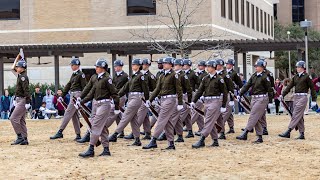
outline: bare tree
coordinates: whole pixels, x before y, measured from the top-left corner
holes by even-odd
[[[142,30],[130,30],[131,36],[148,41],[150,44],[149,49],[162,53],[169,54],[178,54],[182,57],[186,57],[190,52],[190,47],[197,43],[203,47],[200,51],[193,55],[193,57],[207,51],[226,49],[230,45],[223,43],[219,45],[211,46],[206,43],[207,40],[213,40],[224,35],[224,33],[218,34],[213,34],[212,27],[207,24],[196,23],[200,21],[193,16],[200,11],[200,7],[204,8],[204,3],[209,0],[158,0],[157,5],[159,10],[156,16],[151,16],[144,22],[139,22],[146,27]]]

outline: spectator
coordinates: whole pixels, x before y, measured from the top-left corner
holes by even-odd
[[[292,88],[289,93],[285,96],[283,100],[284,100],[286,104],[287,104],[290,111],[293,112],[293,96],[294,88]],[[281,94],[282,94],[283,90],[284,91],[291,81],[291,79],[287,78],[285,80],[284,78],[283,86]]]
[[[9,96],[9,92],[6,88],[5,90],[5,94],[1,97],[1,119],[7,119],[9,118],[10,108],[11,97]]]
[[[54,98],[53,102],[55,106],[58,111],[58,116],[57,114],[56,118],[60,118],[64,115],[65,111],[65,108],[63,106],[58,100],[59,97],[62,97],[62,90],[59,89],[54,97]],[[65,99],[64,100],[65,102]]]
[[[50,110],[46,108],[46,102],[42,102],[42,104],[40,108],[39,107],[38,115],[38,119],[50,119],[50,118],[52,114],[56,114],[58,112],[55,110]]]
[[[46,92],[46,94],[43,98],[43,102],[46,102],[46,108],[50,110],[54,110],[55,109],[54,106],[53,102],[54,98],[50,89],[47,89]]]
[[[315,69],[312,67],[310,67],[310,74],[313,80],[314,79],[318,77],[319,76],[315,73]]]
[[[40,91],[40,87],[38,86],[35,87],[35,91],[32,95],[32,114],[34,114],[33,119],[37,119],[37,114],[38,116],[39,109],[41,106],[43,101],[43,97],[44,97],[42,93]]]
[[[275,82],[274,88],[276,92],[274,96],[276,111],[276,115],[280,115],[279,111],[280,105],[279,96],[281,95],[283,86],[281,83],[281,81],[277,78]]]

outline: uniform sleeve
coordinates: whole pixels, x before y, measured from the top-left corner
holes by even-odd
[[[26,99],[26,104],[32,103],[31,102],[31,100],[29,86],[29,80],[27,76],[25,79],[25,81],[22,81],[22,87],[24,92],[24,96]]]
[[[120,78],[119,87],[123,87],[129,80],[128,81],[128,76],[129,75],[125,74]],[[118,93],[120,90],[121,89],[117,89]]]
[[[93,87],[83,100],[80,102],[83,103],[83,104],[88,102],[94,98],[95,90],[96,90],[96,86],[93,86]]]
[[[156,87],[152,93],[149,99],[150,103],[151,102],[159,95],[161,87],[161,83],[162,77],[161,75],[157,81],[157,83]]]
[[[140,80],[142,88],[144,95],[145,100],[148,100],[150,96],[149,94],[150,92],[149,93],[148,79],[147,81],[144,75],[141,75],[140,78]]]
[[[178,105],[183,105],[183,94],[182,89],[181,82],[179,78],[174,77],[175,81],[176,94],[177,94],[178,101]]]
[[[311,92],[312,101],[316,101],[317,99],[317,95],[315,90],[314,85],[311,79],[310,78],[306,78],[308,79],[307,82]]]
[[[228,93],[229,91],[234,92],[234,85],[232,80],[229,75],[229,77],[226,76],[224,79],[226,83]]]
[[[200,80],[199,76],[198,76],[194,73],[195,89],[199,89],[198,88],[200,84]]]
[[[205,82],[206,81],[202,80],[202,82],[201,82],[199,87],[194,96],[193,101],[195,104],[197,102],[199,98],[200,98],[205,90]],[[202,78],[204,79],[206,78]]]
[[[93,85],[93,76],[92,76],[87,84],[83,90],[80,97],[82,99],[86,97],[86,96],[90,91]]]
[[[235,74],[234,79],[236,85],[237,85],[239,89],[243,87],[243,81],[242,83],[241,79],[238,74]]]
[[[85,87],[87,83],[85,76],[85,75],[83,72],[80,78],[81,87],[82,91]]]
[[[282,96],[285,97],[290,91],[294,86],[294,80],[295,76],[294,76],[287,87],[283,90]]]
[[[120,101],[119,96],[117,92],[117,90],[114,84],[112,84],[108,83],[108,88],[110,92],[110,93],[115,105],[115,110],[119,110],[119,105]]]
[[[155,89],[157,84],[156,83],[156,77],[155,79],[154,75],[151,74],[149,77],[148,81],[149,83],[149,87],[150,89],[148,90],[153,91]],[[152,77],[153,75],[153,79]]]
[[[129,91],[129,82],[131,81],[128,81],[119,91],[118,95],[120,96],[118,97],[121,97],[128,93]]]
[[[68,83],[67,83],[63,91],[63,95],[61,96],[65,97],[68,93],[71,87],[71,77]]]
[[[264,85],[267,90],[269,99],[269,103],[273,103],[272,102],[274,96],[274,92],[273,87],[271,84],[271,80],[269,79],[268,81],[268,76],[266,79],[265,77]]]
[[[192,91],[193,93],[191,86],[190,87],[190,83],[189,79],[183,78],[184,79],[184,83],[186,87],[188,99],[188,103],[191,103],[192,99]]]
[[[227,99],[228,93],[229,95],[226,84],[224,81],[219,80],[220,86],[219,85],[220,89],[220,90],[223,94],[223,96],[222,107],[225,108],[226,107]]]
[[[241,88],[239,96],[240,95],[241,96],[245,94],[249,89],[252,85],[252,77],[254,76],[251,76],[251,77],[247,83]]]

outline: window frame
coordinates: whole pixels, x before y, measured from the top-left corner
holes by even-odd
[[[21,20],[21,0],[17,0],[19,4],[19,10],[18,8],[19,11],[18,16],[20,17],[16,18],[12,18],[6,17],[8,18],[4,17],[2,19],[0,15],[0,21],[6,21],[11,20],[9,21],[13,20],[11,21],[17,20]],[[13,10],[12,8],[11,10]]]
[[[146,16],[150,15],[148,16],[153,16],[157,14],[157,5],[156,0],[151,0],[153,3],[155,7],[154,8],[154,14],[152,13],[133,13],[129,14],[128,9],[129,11],[128,1],[135,1],[133,0],[126,0],[126,12],[127,16]]]

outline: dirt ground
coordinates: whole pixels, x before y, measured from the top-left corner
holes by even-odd
[[[199,137],[187,139],[185,143],[176,144],[176,151],[164,151],[160,149],[166,147],[166,142],[158,142],[158,149],[152,150],[143,150],[139,147],[127,147],[133,142],[121,139],[116,143],[111,144],[112,157],[96,157],[84,160],[77,155],[87,149],[87,145],[76,144],[73,140],[75,136],[71,122],[65,131],[63,139],[55,140],[49,140],[49,136],[53,135],[60,124],[60,120],[27,121],[30,146],[11,146],[10,143],[16,138],[9,121],[0,121],[0,169],[1,179],[138,179],[142,178],[149,179],[320,179],[320,120],[320,116],[310,114],[306,118],[306,140],[293,140],[299,134],[293,131],[291,139],[282,139],[276,136],[287,128],[289,117],[284,115],[279,116],[271,115],[267,117],[269,124],[269,136],[264,137],[265,143],[258,145],[251,144],[256,135],[250,133],[248,141],[239,141],[234,138],[241,132],[240,128],[245,126],[249,115],[236,116],[236,134],[228,135],[226,141],[220,141],[220,148],[207,147],[200,149],[192,149],[191,146]],[[97,155],[102,151],[102,147],[97,147],[95,151]],[[206,145],[211,145],[211,138],[206,138]],[[112,133],[116,126],[111,126]],[[127,133],[131,130],[126,128]],[[148,140],[142,143],[147,144]]]

